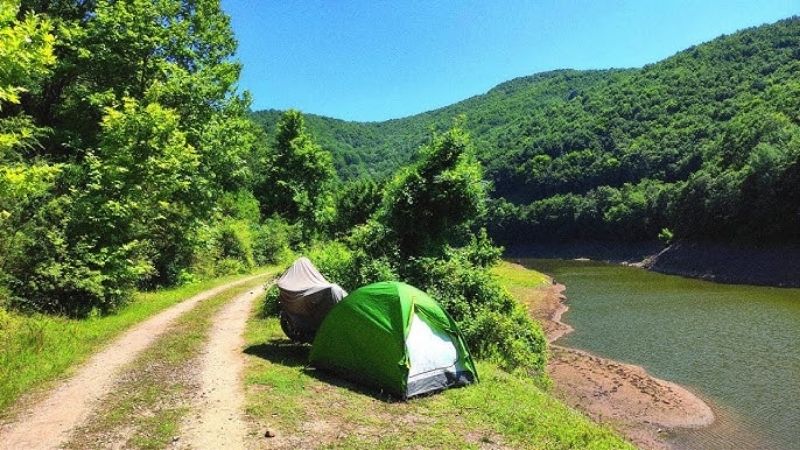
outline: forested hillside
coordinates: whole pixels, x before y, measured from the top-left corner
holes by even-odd
[[[310,115],[309,127],[323,147],[333,151],[335,164],[344,178],[368,175],[380,178],[413,157],[415,148],[425,142],[429,128],[443,129],[462,113],[494,189],[490,223],[493,234],[505,242],[546,241],[557,239],[653,239],[657,237],[749,241],[800,240],[800,21],[797,17],[717,38],[640,69],[600,71],[555,71],[512,80],[480,95],[448,107],[407,118],[375,123],[352,123]],[[270,128],[276,112],[255,112],[255,119]]]

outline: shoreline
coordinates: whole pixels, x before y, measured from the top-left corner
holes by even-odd
[[[548,259],[591,260],[637,267],[655,272],[720,283],[778,287],[785,288],[800,287],[800,243],[751,245],[696,241],[677,241],[668,245],[655,241],[643,242],[575,241],[577,242],[519,244],[507,248],[504,257],[509,258],[532,257]]]
[[[641,367],[598,356],[586,351],[554,344],[557,339],[575,330],[560,319],[568,309],[564,285],[554,283],[540,289],[543,293],[542,300],[533,304],[528,303],[531,314],[542,324],[550,345],[550,358],[548,364],[548,372],[554,383],[555,394],[568,404],[582,411],[594,420],[609,425],[639,447],[650,449],[672,449],[667,439],[675,428],[701,428],[711,425],[715,419],[714,413],[708,404],[686,388],[674,383],[654,377]]]

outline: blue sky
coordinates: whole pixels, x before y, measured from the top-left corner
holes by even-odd
[[[663,59],[687,47],[739,29],[774,21],[800,13],[800,0],[669,0],[593,1],[563,0],[517,1],[492,0],[476,1],[361,1],[223,0],[224,9],[230,14],[239,43],[238,57],[244,64],[240,87],[251,91],[254,99],[253,109],[288,108],[350,120],[370,121],[401,117],[444,106],[480,93],[507,79],[559,68],[637,67]]]

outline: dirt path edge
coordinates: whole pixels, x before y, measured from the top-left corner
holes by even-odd
[[[234,287],[265,277],[266,273],[260,273],[206,290],[167,309],[132,327],[92,356],[70,377],[45,394],[43,398],[26,407],[10,422],[0,425],[0,449],[56,449],[68,439],[70,432],[88,417],[102,398],[113,387],[118,370],[132,361],[166,331],[177,318],[202,302]]]

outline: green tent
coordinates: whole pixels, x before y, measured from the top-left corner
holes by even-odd
[[[472,359],[456,324],[437,302],[420,290],[402,282],[379,282],[359,288],[331,309],[318,330],[310,355],[310,363],[315,367],[333,372],[345,378],[368,385],[405,398],[450,387],[464,385],[477,381],[478,376]]]

